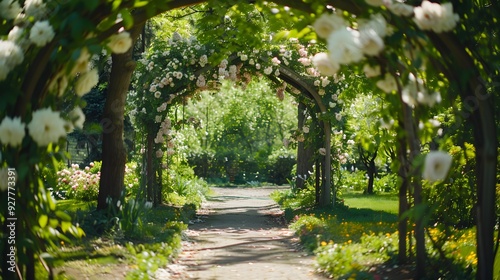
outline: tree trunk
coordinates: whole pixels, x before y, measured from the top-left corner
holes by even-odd
[[[369,178],[368,182],[367,191],[366,189],[367,194],[374,194],[374,179],[376,171],[375,161],[373,160],[369,162],[369,164],[367,172]]]
[[[132,74],[135,68],[135,63],[132,58],[133,48],[132,46],[127,53],[112,55],[112,65],[107,96],[104,109],[102,122],[103,128],[102,151],[102,157],[101,176],[99,189],[97,209],[104,209],[108,207],[106,201],[109,196],[114,201],[119,199],[124,188],[124,179],[126,159],[126,151],[123,140],[124,122],[124,116],[126,97],[131,80]],[[131,37],[134,43],[142,30],[142,26],[137,26],[130,30]]]
[[[403,214],[408,210],[408,202],[407,195],[409,183],[409,179],[407,169],[406,142],[405,138],[399,140],[398,155],[400,164],[398,174],[402,180],[399,190],[399,204],[398,215],[399,219],[398,226],[398,263],[401,265],[407,262],[407,246],[406,240],[408,224],[408,218],[402,218]]]
[[[162,172],[163,170],[160,162],[156,169],[157,169],[157,175],[158,173],[157,181],[155,185],[155,196],[154,203],[152,203],[156,206],[161,205],[162,201],[162,191],[163,187],[162,180]]]
[[[414,232],[415,230],[416,253],[416,270],[415,279],[424,279],[426,276],[426,261],[427,257],[425,245],[424,216],[420,215],[415,218],[415,225]],[[409,162],[413,163],[414,159],[420,154],[420,143],[416,132],[412,108],[410,107],[401,100],[401,104],[403,104],[403,116],[404,128],[406,132],[408,145],[410,149],[409,158]],[[422,185],[420,176],[416,174],[420,174],[420,169],[410,171],[415,174],[411,184],[413,191],[414,207],[419,207],[422,203]]]
[[[320,206],[323,207],[334,206],[336,201],[336,191],[333,185],[332,187],[331,168],[332,170],[331,161],[331,126],[330,122],[326,121],[322,121],[323,126],[323,130],[325,154],[323,162],[324,166],[322,170],[323,171],[322,178],[322,188],[320,202]]]
[[[297,151],[297,166],[296,173],[301,177],[297,177],[296,184],[296,188],[299,190],[305,188],[305,179],[304,181],[305,176],[309,176],[309,172],[313,172],[313,163],[312,159],[313,153],[313,148],[310,146],[306,148],[303,142],[298,142]],[[305,115],[306,107],[304,103],[299,103],[298,110],[298,127],[300,130],[303,126],[305,121]]]
[[[315,167],[316,165],[315,172],[315,205],[320,205],[321,191],[321,163],[318,158],[315,162]]]
[[[147,198],[146,196],[147,201],[154,202],[154,193],[155,175],[153,163],[154,161],[154,136],[151,127],[149,127],[148,130],[147,134],[146,153],[146,172]]]

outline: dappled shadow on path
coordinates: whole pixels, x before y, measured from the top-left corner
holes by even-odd
[[[283,214],[276,204],[268,196],[271,190],[233,189],[218,189],[218,195],[210,198],[205,204],[200,217],[203,222],[191,225],[186,232],[188,240],[183,246],[184,248],[179,263],[185,267],[188,275],[187,279],[318,279],[317,275],[313,275],[312,258],[303,258],[307,255],[300,250],[298,241],[283,223],[279,223]]]

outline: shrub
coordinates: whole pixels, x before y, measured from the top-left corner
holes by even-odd
[[[318,236],[325,232],[326,225],[324,221],[312,215],[305,215],[298,218],[295,222],[291,224],[290,229],[294,230],[295,234],[299,236],[301,242],[307,250],[312,252],[317,248],[318,244]]]
[[[307,183],[306,188],[297,190],[288,189],[275,191],[271,194],[271,198],[283,208],[300,209],[302,209],[314,207],[315,203],[315,187],[311,184]]]
[[[399,178],[398,174],[389,173],[377,178],[375,178],[374,183],[374,190],[379,193],[384,192],[394,192],[398,190],[399,182],[398,184]]]
[[[93,174],[90,170],[95,171],[94,167],[95,165],[94,163],[90,163],[90,166],[85,167],[82,171],[77,164],[72,164],[70,168],[63,169],[57,172],[58,177],[57,181],[57,185],[56,189],[60,191],[62,190],[66,191],[66,197],[85,201],[89,201],[96,200],[98,193],[100,177],[100,170]]]
[[[366,172],[361,170],[351,171],[346,170],[342,170],[341,173],[341,179],[339,185],[340,187],[348,190],[359,191],[365,190],[368,182],[366,176]]]
[[[172,163],[169,167],[168,172],[163,172],[163,182],[166,187],[163,190],[163,194],[166,202],[172,204],[181,206],[187,204],[192,204],[199,208],[202,202],[205,198],[209,190],[208,184],[203,180],[197,177],[191,167],[183,163]]]
[[[64,168],[57,172],[56,186],[52,193],[58,194],[60,198],[69,198],[86,201],[93,201],[97,199],[99,188],[102,162],[91,162],[90,164],[82,169],[80,169],[78,164],[73,164],[68,168]],[[135,173],[135,170],[137,166],[135,162],[126,163],[124,183],[126,192],[127,195],[138,189],[139,185],[139,181]]]
[[[292,171],[297,161],[294,153],[292,153],[288,150],[281,149],[270,155],[268,159],[268,164],[267,168],[268,172],[268,181],[275,184],[280,185],[287,183],[288,181],[292,179]]]

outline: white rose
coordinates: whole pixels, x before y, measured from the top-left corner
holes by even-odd
[[[110,38],[110,40],[107,45],[111,50],[112,52],[116,54],[120,54],[124,53],[128,51],[132,45],[132,40],[130,37],[130,33],[125,31],[120,33],[112,35]]]
[[[16,117],[12,118],[6,116],[0,124],[0,142],[5,145],[9,145],[13,147],[17,147],[17,146],[21,145],[23,139],[25,135],[25,124],[21,122],[20,117]]]

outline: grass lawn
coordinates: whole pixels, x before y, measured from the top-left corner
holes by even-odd
[[[369,195],[358,193],[347,193],[343,195],[344,202],[349,208],[370,209],[376,211],[382,211],[393,214],[398,214],[398,196],[395,194],[383,194]]]
[[[126,275],[132,279],[142,279],[151,271],[151,267],[162,267],[170,257],[175,255],[180,247],[180,232],[185,226],[178,221],[187,221],[193,215],[195,210],[188,207],[176,207],[163,205],[152,209],[143,210],[139,213],[140,220],[136,221],[137,226],[131,232],[125,232],[119,228],[110,226],[113,220],[107,217],[105,213],[96,211],[96,202],[85,202],[70,199],[57,201],[58,209],[67,212],[72,218],[73,223],[78,223],[86,233],[85,237],[68,244],[61,242],[60,248],[51,252],[55,259],[55,267],[56,279],[90,279],[107,278],[124,279]]]
[[[398,202],[398,194],[382,194],[370,195],[354,192],[343,193],[342,197],[345,207],[336,207],[332,209],[319,209],[312,206],[309,193],[295,195],[285,192],[282,196],[274,195],[277,200],[288,208],[289,217],[295,214],[291,228],[296,232],[305,248],[315,253],[319,268],[331,277],[338,277],[342,275],[349,277],[350,272],[361,272],[365,267],[390,265],[397,251],[397,242]],[[438,252],[434,249],[430,240],[426,238],[426,246],[438,267],[434,267],[434,275],[447,275],[449,269],[455,271],[451,274],[463,279],[470,279],[477,262],[475,228],[454,231],[451,236],[446,237],[440,227],[432,227],[427,230],[434,240],[441,237],[447,238],[447,242],[443,245],[443,249],[453,261],[444,261],[439,259]],[[500,280],[500,252],[497,252],[493,280]]]

